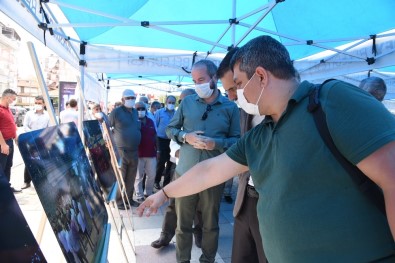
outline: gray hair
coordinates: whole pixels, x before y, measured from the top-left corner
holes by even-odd
[[[377,100],[382,101],[383,101],[387,91],[387,88],[385,83],[384,80],[378,77],[369,77],[362,80],[359,86],[362,89],[374,96]]]
[[[231,69],[234,69],[235,64],[239,64],[240,70],[246,73],[249,79],[253,76],[257,67],[262,67],[272,73],[277,78],[286,80],[296,77],[296,72],[289,54],[285,47],[280,42],[269,36],[260,36],[251,40],[238,50],[231,59]]]

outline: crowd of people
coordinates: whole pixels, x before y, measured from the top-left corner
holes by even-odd
[[[166,246],[176,235],[176,262],[190,262],[193,239],[202,252],[199,262],[215,262],[219,236],[219,212],[221,200],[225,193],[227,201],[233,202],[230,192],[234,176],[240,176],[233,213],[235,218],[232,254],[232,262],[395,262],[395,127],[395,118],[381,103],[387,91],[384,80],[376,77],[365,78],[358,87],[335,79],[322,85],[317,99],[325,114],[329,132],[336,146],[345,159],[361,171],[380,188],[385,200],[386,213],[382,213],[358,186],[328,148],[316,127],[312,114],[308,111],[309,95],[317,86],[307,81],[301,82],[285,47],[275,39],[261,35],[241,47],[230,50],[218,67],[211,60],[199,60],[192,66],[191,75],[196,88],[182,91],[178,104],[176,96],[168,95],[163,106],[157,101],[150,103],[147,97],[142,97],[137,101],[137,95],[132,89],[124,89],[120,103],[108,116],[102,113],[99,104],[92,105],[92,113],[95,118],[106,121],[112,128],[114,139],[122,160],[120,169],[125,183],[125,193],[140,216],[153,214],[168,200],[160,237],[151,244],[156,249]],[[0,101],[0,165],[9,182],[16,127],[8,108],[16,99],[17,94],[11,90],[5,90]],[[36,97],[34,110],[25,118],[25,131],[47,127],[49,119],[43,108],[43,97]],[[61,122],[78,122],[77,101],[70,100],[69,107],[60,117]],[[122,196],[118,192],[117,203],[119,209],[126,209]],[[25,170],[25,188],[30,187],[30,176]],[[219,79],[227,94],[222,94],[217,86]]]

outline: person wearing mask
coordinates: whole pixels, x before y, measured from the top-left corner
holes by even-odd
[[[146,112],[146,116],[152,120],[153,120],[153,121],[155,125],[155,129],[157,129],[156,124],[156,120],[154,114],[149,110],[150,108],[148,97],[144,96],[141,96],[139,99],[139,101],[144,103],[145,104]]]
[[[171,177],[171,169],[172,163],[170,160],[170,140],[166,133],[166,129],[175,112],[175,106],[176,100],[175,96],[170,95],[166,99],[166,107],[160,109],[155,113],[155,117],[157,129],[157,136],[158,154],[159,156],[157,165],[155,181],[154,186],[157,190],[161,188],[160,183],[162,175],[164,171],[164,175],[163,186],[167,185],[170,181]]]
[[[153,186],[155,178],[157,162],[156,133],[155,125],[153,120],[146,116],[147,111],[146,104],[142,102],[137,102],[135,106],[141,125],[141,141],[138,148],[138,157],[139,155],[137,173],[134,185],[136,198],[136,202],[140,202],[144,201],[144,197],[152,194],[153,190]],[[143,186],[144,174],[145,176],[145,188],[143,191]]]
[[[235,103],[222,96],[217,87],[216,66],[211,60],[200,60],[193,65],[191,74],[194,82],[197,95],[192,95],[185,97],[168,126],[166,132],[170,138],[182,144],[180,150],[180,159],[176,169],[175,182],[183,178],[185,172],[196,164],[221,154],[240,138],[240,128],[239,111]],[[200,262],[214,262],[218,246],[219,228],[219,213],[220,203],[224,187],[224,183],[196,193],[187,197],[177,198],[175,203],[177,216],[176,245],[177,262],[189,262],[191,255],[194,216],[198,205],[202,213],[202,239],[201,244],[202,254],[200,258]]]
[[[96,103],[92,104],[91,113],[94,119],[98,120],[100,123],[104,121],[107,125],[109,128],[109,122],[108,117],[102,110],[100,104]]]
[[[239,175],[239,181],[237,195],[233,211],[234,220],[233,231],[233,236],[232,255],[231,262],[249,262],[266,263],[267,261],[264,251],[261,237],[259,231],[259,224],[256,205],[257,206],[259,195],[254,186],[253,180],[248,171]],[[238,98],[236,85],[233,80],[233,73],[230,67],[230,61],[239,48],[236,47],[228,52],[218,67],[217,76],[220,79],[229,99],[237,103]],[[250,115],[240,108],[240,124],[242,136],[251,129],[261,123],[265,116],[257,115]]]
[[[150,112],[155,116],[156,111],[160,109],[161,107],[161,103],[157,101],[153,101],[150,106]],[[156,123],[156,120],[155,121]]]
[[[385,204],[385,213],[368,197],[331,152],[320,135],[311,112],[307,109],[311,93],[317,86],[307,81],[300,82],[288,52],[280,42],[269,36],[259,36],[246,43],[232,58],[231,63],[239,104],[249,114],[265,116],[264,121],[251,130],[223,154],[198,164],[178,179],[144,201],[137,210],[140,216],[148,206],[148,215],[157,211],[158,207],[169,197],[179,197],[193,194],[226,181],[233,176],[250,170],[255,189],[259,194],[257,208],[259,227],[267,258],[269,262],[356,262],[395,262],[394,246],[395,230],[395,121],[392,115],[377,99],[351,84],[336,79],[321,85],[319,99],[334,143],[345,159],[354,165],[382,191]]]
[[[162,225],[162,230],[159,238],[151,243],[151,246],[157,249],[167,246],[170,243],[174,236],[177,225],[177,215],[175,209],[175,198],[170,198],[168,207],[167,205]],[[201,211],[197,210],[194,221],[194,233],[195,243],[198,248],[201,248],[202,231],[201,220]],[[179,160],[179,156],[180,144],[171,139],[170,145],[171,153],[170,151],[171,160],[176,166]],[[178,104],[180,105],[183,99],[187,96],[196,94],[195,89],[186,89],[181,92]],[[174,173],[171,179],[174,180]]]
[[[10,89],[5,89],[2,94],[0,101],[0,151],[1,149],[0,158],[0,167],[4,173],[7,178],[8,182],[10,182],[11,174],[11,168],[13,164],[14,146],[14,141],[17,137],[17,129],[13,115],[10,109],[10,106],[15,104],[17,98],[17,94],[14,90]],[[21,192],[21,190],[10,187],[15,194]]]
[[[42,96],[38,96],[36,97],[35,98],[35,102],[34,109],[26,113],[23,126],[25,132],[29,132],[31,131],[45,128],[49,126],[50,120],[48,112],[44,110],[45,102],[43,97]],[[30,188],[31,184],[31,178],[28,170],[26,166],[25,165],[24,174],[24,183],[22,187],[20,188],[25,189]]]
[[[122,94],[122,106],[116,108],[110,113],[109,120],[110,125],[113,129],[114,139],[121,157],[121,171],[124,182],[125,183],[126,193],[131,205],[137,207],[138,203],[133,200],[134,185],[138,164],[138,149],[141,139],[141,123],[138,117],[137,109],[134,109],[136,100],[136,96],[133,90],[129,89],[125,89]],[[118,208],[123,210],[129,208],[124,206],[119,190],[117,196],[117,202]]]

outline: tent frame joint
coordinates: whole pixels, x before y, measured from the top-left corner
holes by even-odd
[[[369,64],[367,65],[371,65],[375,63],[376,59],[373,57],[369,57],[365,59],[367,60],[365,61]]]
[[[87,64],[86,60],[79,60],[79,66],[83,66],[86,67],[87,65]]]
[[[233,24],[239,24],[239,20],[238,22],[237,18],[230,18],[228,21],[230,22],[228,23],[232,25]]]
[[[144,27],[148,28],[150,26],[150,22],[148,21],[141,21],[141,26]]]

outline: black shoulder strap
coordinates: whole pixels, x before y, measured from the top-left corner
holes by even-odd
[[[385,207],[384,197],[382,192],[380,188],[364,174],[354,165],[347,160],[340,152],[335,145],[329,131],[326,120],[326,116],[323,110],[319,101],[319,95],[321,87],[326,83],[334,79],[329,79],[323,83],[315,86],[309,95],[309,100],[308,111],[313,114],[314,119],[316,127],[319,132],[321,137],[327,146],[338,161],[349,174],[353,180],[358,186],[361,191],[373,202],[384,215],[386,214]]]

